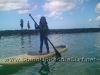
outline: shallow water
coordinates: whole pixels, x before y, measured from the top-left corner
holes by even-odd
[[[68,50],[60,55],[62,55],[62,58],[68,58],[72,60],[68,61],[56,62],[53,66],[54,61],[48,62],[49,65],[45,64],[48,66],[44,67],[40,64],[42,63],[37,63],[28,65],[16,66],[0,66],[0,75],[96,75],[100,75],[100,34],[99,32],[97,33],[82,33],[64,34],[52,34],[48,36],[51,41],[54,45],[56,47],[62,45],[68,45]],[[39,51],[39,35],[18,35],[14,36],[2,36],[0,40],[0,58],[3,58],[17,55],[24,54],[35,51]],[[45,74],[40,74],[39,71],[42,68],[44,68],[45,71],[42,72]],[[49,43],[50,49],[51,50],[53,50],[52,46]],[[80,62],[73,59],[77,58],[75,59],[81,59],[81,60]],[[46,50],[45,45],[43,48],[45,52]],[[50,71],[48,74],[45,73],[48,72],[48,67]],[[88,61],[86,60],[87,58],[88,60]],[[84,59],[83,61],[82,58]],[[53,56],[52,58],[54,58]],[[93,60],[90,60],[91,59]]]

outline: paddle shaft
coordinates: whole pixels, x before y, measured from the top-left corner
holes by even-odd
[[[54,46],[48,38],[49,37],[46,37],[47,39],[53,47],[56,53],[56,55],[60,56],[61,58],[61,55]],[[31,15],[30,13],[29,15],[35,23],[39,28],[41,31],[41,28],[36,22]]]

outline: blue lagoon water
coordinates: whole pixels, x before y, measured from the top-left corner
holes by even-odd
[[[67,62],[69,61],[56,62],[53,66],[54,61],[50,62],[48,62],[48,65],[50,72],[46,74],[45,69],[44,72],[45,72],[44,74],[40,73],[39,72],[42,66],[41,63],[38,63],[25,66],[4,66],[0,65],[0,75],[100,75],[100,32],[95,32],[97,33],[82,33],[64,34],[50,34],[48,37],[54,45],[56,47],[62,45],[66,45],[68,46],[68,50],[65,52],[61,54],[63,58],[68,58],[72,59],[71,61]],[[39,38],[40,40],[39,35],[15,35],[11,36],[2,36],[0,40],[0,59],[3,58],[4,58],[17,55],[25,54],[30,52],[39,51],[39,47],[40,43]],[[81,59],[84,58],[84,61],[83,61],[77,62],[79,61],[74,61],[73,59]],[[52,46],[49,43],[50,49],[51,50],[53,50]],[[44,44],[43,50],[46,51],[46,48]],[[85,61],[87,59],[91,59],[93,61]]]

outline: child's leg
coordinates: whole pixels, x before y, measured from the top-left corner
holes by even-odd
[[[47,38],[43,38],[45,39],[45,43],[47,50],[48,51],[49,51],[49,47]]]
[[[43,38],[44,37],[40,36],[40,51],[42,51],[43,45]]]

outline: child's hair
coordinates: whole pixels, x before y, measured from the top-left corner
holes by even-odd
[[[45,17],[43,15],[40,19],[39,25],[40,24],[41,26],[42,22],[41,24],[41,19],[44,19],[45,21],[46,26],[47,24],[47,22]]]

